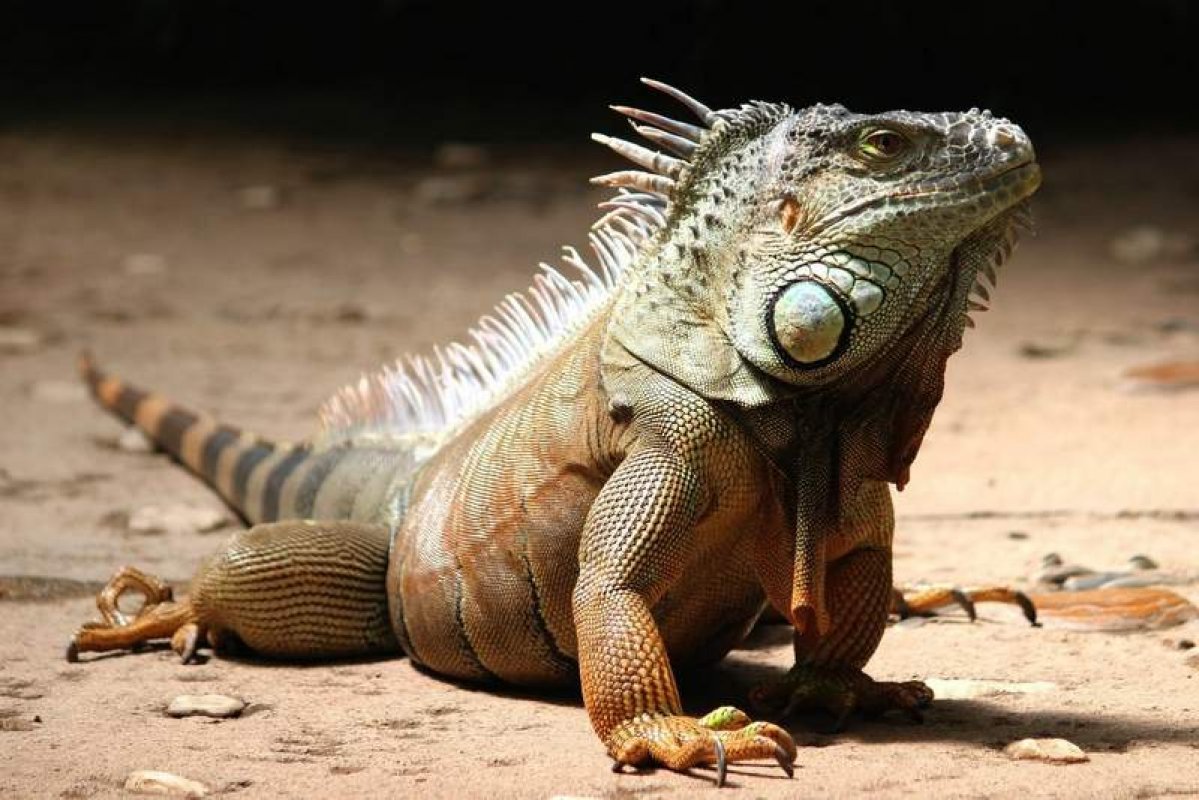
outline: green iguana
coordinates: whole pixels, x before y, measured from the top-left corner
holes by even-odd
[[[642,167],[593,179],[619,190],[589,236],[598,269],[567,247],[562,271],[545,265],[527,293],[510,295],[459,343],[387,367],[338,392],[322,409],[322,432],[305,445],[275,445],[131,387],[84,361],[83,372],[99,400],[212,485],[253,527],[237,534],[198,572],[187,600],[173,602],[169,587],[132,569],[119,573],[98,600],[107,623],[89,623],[74,636],[67,655],[126,647],[169,636],[186,662],[205,643],[218,650],[237,641],[265,656],[308,659],[399,652],[433,672],[460,680],[538,686],[579,683],[592,725],[617,765],[717,766],[720,784],[728,762],[774,757],[790,775],[796,747],[784,729],[727,707],[699,719],[684,715],[671,666],[716,662],[741,641],[768,605],[794,625],[796,664],[786,677],[750,696],[760,707],[918,711],[933,698],[923,683],[876,683],[861,671],[880,641],[892,602],[890,482],[902,489],[942,391],[945,365],[1028,218],[1026,201],[1041,181],[1030,140],[1019,127],[988,112],[855,114],[836,104],[801,109],[759,101],[716,112],[670,86],[644,81],[689,107],[697,124],[616,106],[660,152],[598,134],[593,137]],[[147,597],[142,612],[130,618],[116,609],[119,595],[132,587]]]

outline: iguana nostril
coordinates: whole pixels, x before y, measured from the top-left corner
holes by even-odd
[[[814,281],[806,280],[793,283],[778,295],[774,305],[772,318],[773,332],[779,346],[793,359],[800,364],[811,365],[829,358],[836,352],[842,341],[848,326],[843,305],[830,293],[829,289]]]

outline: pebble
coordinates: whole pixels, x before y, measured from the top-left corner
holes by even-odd
[[[1078,564],[1059,564],[1046,567],[1034,576],[1035,582],[1056,585],[1060,586],[1070,578],[1093,574],[1094,570]]]
[[[1174,258],[1185,257],[1194,247],[1194,241],[1186,235],[1173,232],[1151,225],[1142,225],[1129,228],[1110,240],[1108,250],[1113,259],[1123,264],[1143,264],[1163,258]]]
[[[150,770],[141,770],[130,773],[124,784],[125,790],[140,794],[176,796],[198,798],[206,797],[210,791],[204,784],[166,772]]]
[[[58,380],[47,380],[34,383],[31,392],[32,396],[35,400],[58,404],[59,403],[66,404],[86,401],[89,395],[86,387],[81,382]]]
[[[492,193],[493,187],[489,181],[478,175],[435,175],[421,179],[414,188],[415,200],[425,205],[456,204],[480,200]]]
[[[238,192],[238,197],[241,205],[244,209],[256,211],[265,211],[277,209],[282,204],[282,196],[277,186],[265,185],[253,185],[242,187]]]
[[[440,145],[434,153],[434,163],[439,167],[447,169],[475,169],[486,165],[491,160],[488,151],[483,146],[458,142],[447,142]]]
[[[1020,343],[1017,349],[1018,354],[1029,359],[1052,359],[1070,355],[1076,348],[1078,344],[1077,337],[1070,338],[1065,337],[1040,341],[1027,341]]]
[[[125,257],[122,263],[123,270],[129,276],[148,276],[161,274],[166,271],[166,260],[163,256],[152,253],[134,253]]]
[[[1015,760],[1036,760],[1062,764],[1087,762],[1090,758],[1078,746],[1068,740],[1056,738],[1027,738],[1011,743],[1003,751],[1011,758]]]
[[[134,426],[130,426],[124,430],[116,440],[117,448],[122,451],[133,453],[146,453],[153,452],[156,447],[142,430]]]
[[[1150,557],[1143,554],[1137,554],[1129,558],[1128,562],[1130,566],[1136,569],[1150,570],[1159,568],[1159,564]]]
[[[952,700],[999,696],[1004,695],[1041,693],[1057,690],[1058,684],[1051,682],[1011,682],[982,679],[948,679],[928,678],[923,681],[932,690],[937,700],[947,699]]]
[[[1156,572],[1152,572],[1144,575],[1128,574],[1108,581],[1102,584],[1101,588],[1141,588],[1173,583],[1177,583],[1177,580]]]
[[[202,716],[218,718],[228,718],[238,716],[247,705],[243,700],[228,696],[216,694],[203,694],[201,695],[179,695],[172,700],[165,711],[168,716],[179,718],[193,716]]]
[[[149,505],[138,509],[131,514],[128,523],[128,529],[133,532],[144,534],[208,532],[224,526],[229,518],[225,510],[207,507],[176,504],[174,505]]]
[[[16,353],[28,352],[36,349],[44,343],[44,337],[33,329],[11,326],[0,326],[0,351]]]
[[[1087,574],[1074,575],[1065,579],[1062,583],[1062,588],[1067,591],[1081,591],[1098,588],[1110,585],[1115,581],[1132,577],[1132,572],[1094,572]]]

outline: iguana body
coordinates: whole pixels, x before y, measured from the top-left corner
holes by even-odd
[[[798,111],[764,103],[716,113],[676,91],[654,84],[688,104],[704,124],[700,127],[625,108],[623,113],[656,127],[638,129],[679,159],[599,137],[652,172],[618,172],[597,181],[635,189],[618,195],[591,237],[602,269],[570,281],[548,270],[525,298],[508,299],[471,334],[475,341],[373,376],[335,397],[324,409],[325,432],[310,445],[278,446],[256,440],[84,367],[97,397],[214,486],[255,528],[240,534],[198,574],[187,602],[157,605],[134,620],[80,630],[73,651],[107,649],[170,633],[185,654],[207,639],[219,647],[234,637],[266,655],[315,658],[403,649],[416,663],[453,678],[534,686],[580,682],[594,730],[619,764],[658,761],[671,767],[775,756],[789,770],[795,747],[783,729],[725,710],[700,720],[684,717],[671,666],[717,661],[743,638],[768,603],[796,626],[797,666],[787,681],[759,692],[759,700],[875,705],[914,708],[931,698],[921,685],[874,684],[860,672],[880,641],[891,600],[892,510],[887,482],[903,483],[941,392],[945,359],[959,346],[971,292],[1009,251],[1020,204],[1040,182],[1029,142],[1018,127],[985,113],[854,115],[835,105]]]

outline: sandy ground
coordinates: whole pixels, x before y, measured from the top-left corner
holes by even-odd
[[[582,238],[597,199],[583,178],[612,163],[570,148],[494,153],[490,165],[470,173],[435,167],[428,154],[364,151],[347,145],[107,130],[28,128],[0,132],[0,410],[0,574],[100,581],[127,562],[182,581],[227,532],[135,535],[124,525],[128,514],[151,502],[220,506],[205,488],[159,455],[123,452],[112,445],[121,428],[92,407],[73,379],[73,357],[85,345],[118,372],[270,436],[301,438],[326,394],[384,359],[452,337],[506,291],[524,286],[535,262]],[[1144,552],[1174,571],[1199,568],[1199,392],[1128,391],[1120,374],[1134,365],[1199,356],[1199,255],[1171,245],[1135,264],[1121,264],[1108,252],[1111,238],[1142,224],[1169,235],[1199,233],[1199,139],[1046,150],[1039,237],[1025,242],[1001,278],[997,301],[951,366],[947,396],[899,506],[896,572],[901,580],[1026,583],[1046,552],[1106,568]],[[306,667],[225,659],[185,668],[165,651],[65,663],[62,648],[76,625],[94,615],[92,600],[71,583],[46,587],[50,600],[0,600],[0,796],[115,797],[132,769],[165,769],[239,796],[622,797],[692,796],[709,790],[711,772],[614,775],[577,699],[488,693],[436,680],[402,659]],[[937,702],[921,726],[898,720],[859,724],[842,735],[821,734],[818,720],[790,724],[802,746],[794,781],[765,766],[735,766],[730,781],[744,796],[1199,797],[1199,657],[1177,645],[1197,628],[1117,635],[1028,628],[1001,611],[985,609],[979,623],[953,618],[891,628],[869,669],[876,677],[1052,681],[1051,691]],[[743,698],[748,685],[786,669],[790,652],[784,631],[766,629],[717,669],[683,678],[685,702],[696,713]],[[1002,745],[1027,736],[1065,736],[1090,754],[1090,763],[1064,767],[1008,760]],[[251,707],[236,720],[169,719],[162,712],[172,696],[201,691],[243,696]],[[1199,601],[1199,584],[1178,589]]]

